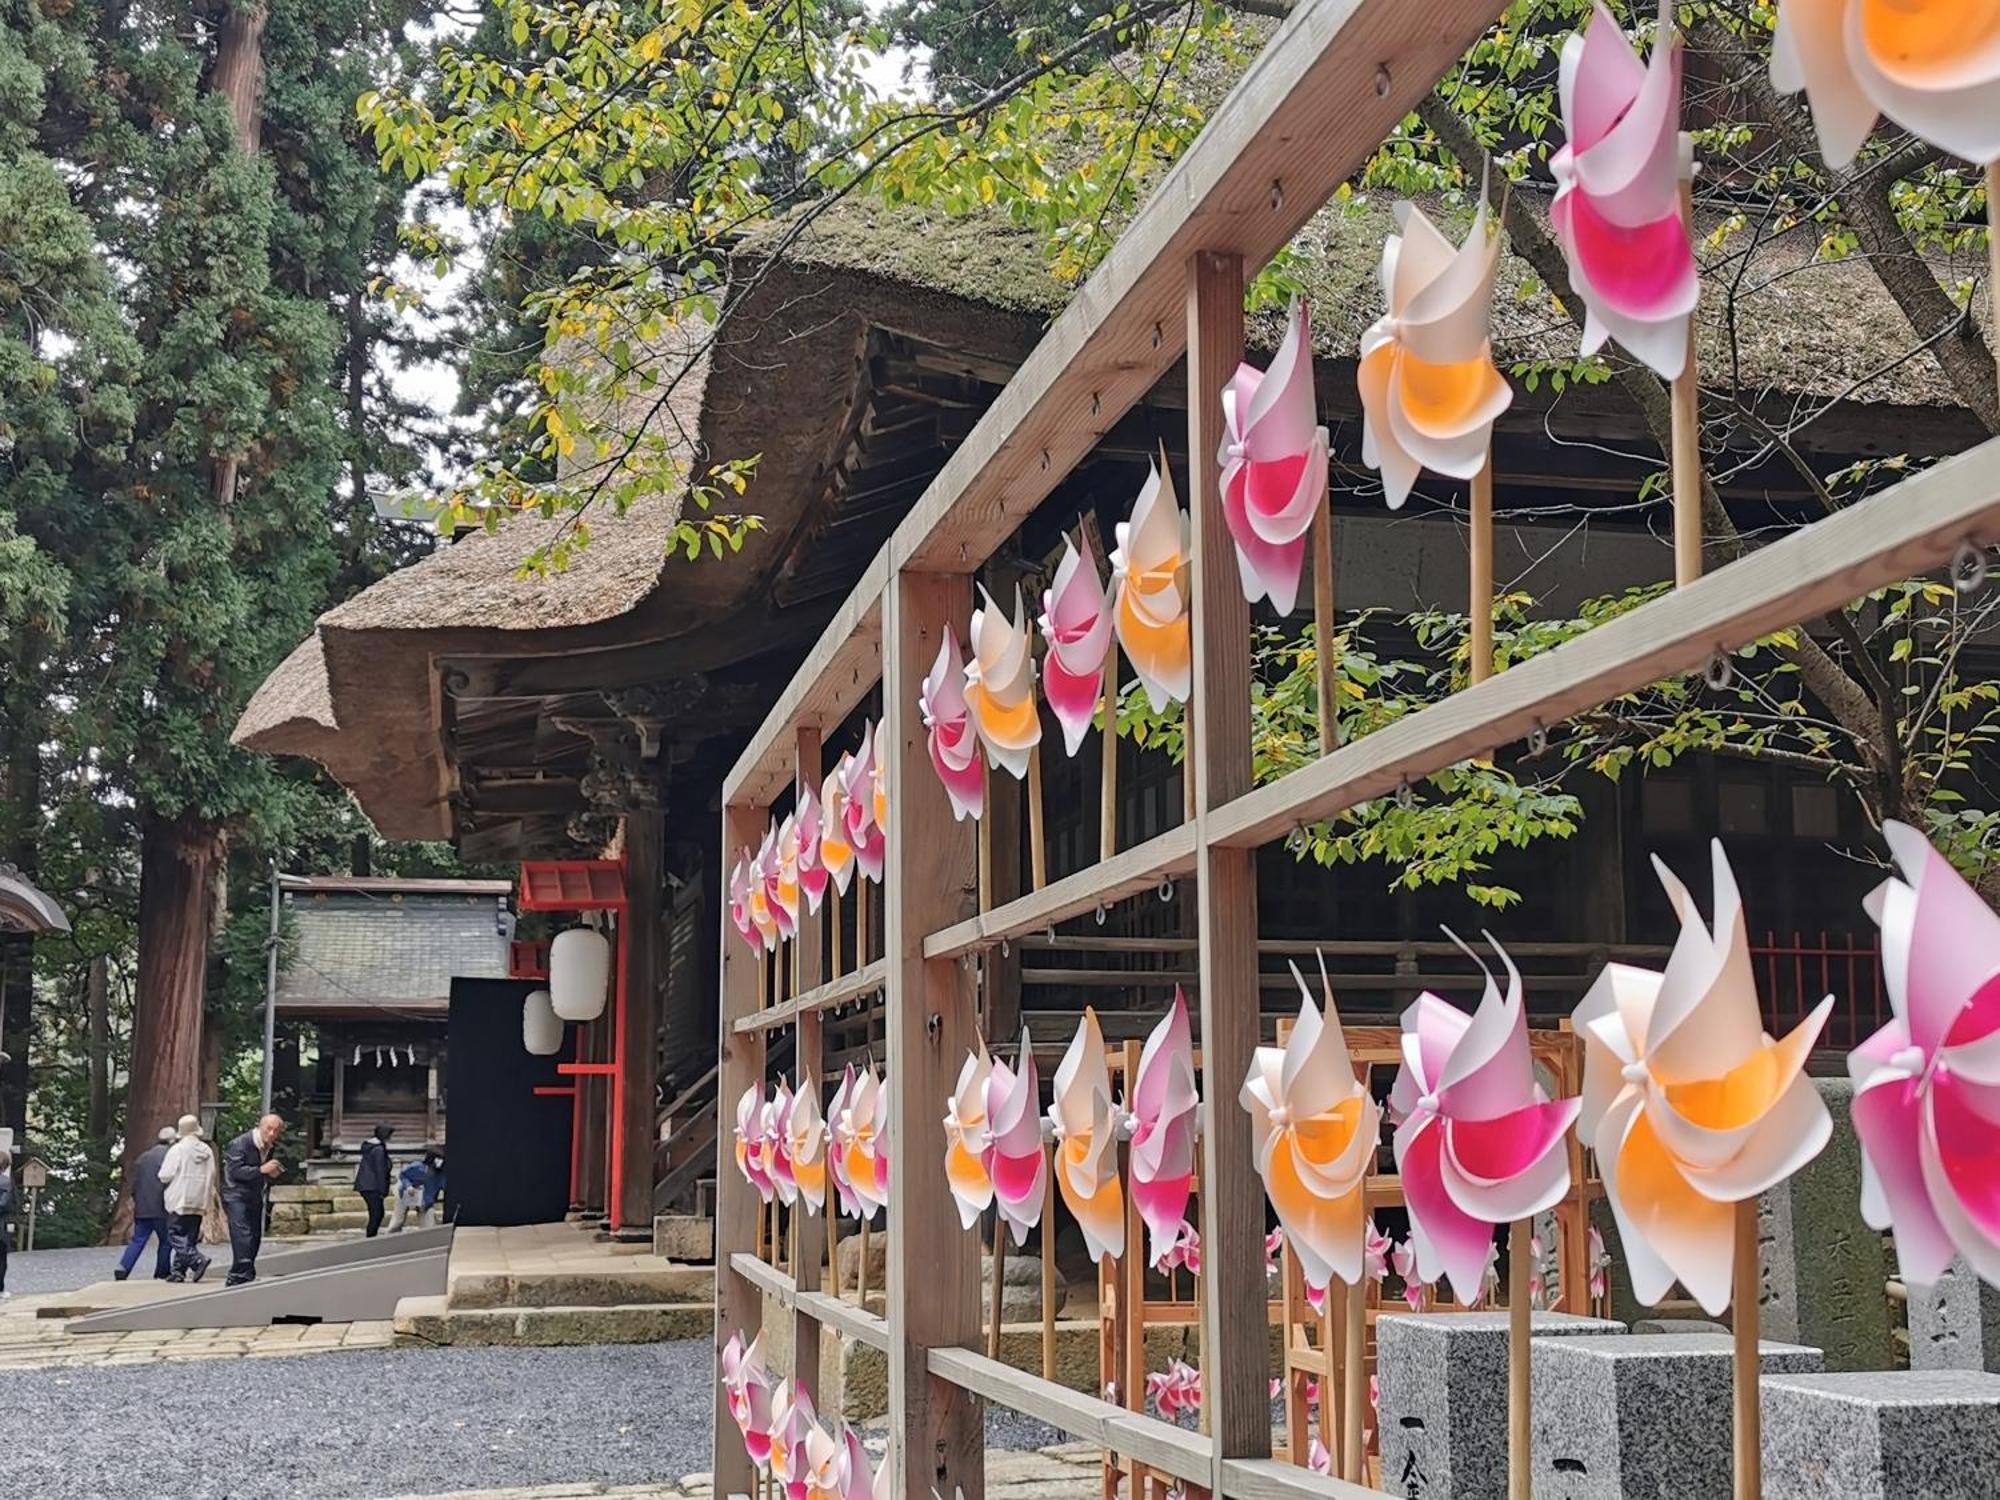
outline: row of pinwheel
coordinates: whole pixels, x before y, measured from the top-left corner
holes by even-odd
[[[730,1411],[754,1466],[774,1481],[783,1500],[886,1500],[891,1493],[891,1471],[887,1462],[876,1472],[858,1431],[837,1421],[831,1428],[821,1425],[809,1393],[794,1380],[774,1376],[763,1363],[760,1333],[746,1348],[740,1332],[732,1335],[721,1355],[721,1376]]]
[[[883,879],[888,798],[886,769],[875,724],[865,724],[858,752],[844,752],[823,780],[818,796],[806,786],[794,811],[770,825],[757,851],[739,850],[728,882],[731,921],[746,943],[769,952],[796,935],[801,915],[817,915],[829,886],[844,896],[856,876],[879,883]]]
[[[841,1214],[870,1222],[886,1206],[889,1187],[888,1084],[870,1068],[859,1073],[850,1065],[822,1118],[815,1089],[802,1086],[796,1092],[782,1082],[768,1096],[759,1084],[747,1089],[736,1104],[735,1163],[765,1203],[800,1204],[813,1216],[825,1205],[827,1184],[833,1184]]]

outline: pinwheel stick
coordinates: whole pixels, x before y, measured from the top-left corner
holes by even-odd
[[[1469,680],[1475,685],[1490,677],[1494,665],[1493,620],[1493,458],[1490,448],[1485,465],[1470,481],[1469,593],[1470,647]]]
[[[1040,745],[1031,748],[1028,770],[1028,807],[1030,846],[1031,880],[1033,890],[1040,891],[1046,883],[1047,873],[1046,843],[1044,829],[1042,770]]]
[[[993,1235],[989,1297],[990,1304],[987,1343],[987,1358],[996,1360],[999,1354],[1003,1307],[1005,1242],[1006,1234],[1004,1223],[996,1215]]]
[[[1734,1500],[1761,1500],[1760,1310],[1757,1292],[1761,1280],[1758,1234],[1758,1199],[1753,1196],[1736,1204],[1733,1277],[1734,1403]]]
[[[1051,1143],[1047,1148],[1044,1201],[1040,1232],[1041,1276],[1042,1369],[1044,1380],[1053,1382],[1056,1377],[1055,1315],[1055,1282],[1056,1260],[1055,1227],[1056,1204],[1055,1169],[1055,1146]]]
[[[1107,647],[1103,670],[1103,729],[1101,741],[1100,861],[1109,859],[1118,849],[1118,738],[1117,721],[1119,697],[1119,649],[1115,639]]]
[[[1338,744],[1334,596],[1333,515],[1330,503],[1322,509],[1311,531],[1314,594],[1313,639],[1315,658],[1320,754],[1329,754]]]
[[[982,814],[977,821],[978,831],[978,879],[979,909],[982,914],[991,910],[993,898],[994,857],[991,809],[992,805],[991,789],[992,773],[990,765],[982,765]]]
[[[1531,1316],[1530,1275],[1532,1220],[1523,1219],[1512,1222],[1509,1233],[1508,1307],[1509,1315],[1508,1375],[1508,1490],[1509,1500],[1531,1500],[1532,1484],[1530,1401]]]
[[[828,896],[832,907],[829,923],[830,939],[830,949],[829,976],[838,977],[842,971],[841,892],[829,882]]]
[[[1671,394],[1671,476],[1674,523],[1675,580],[1677,588],[1693,582],[1702,575],[1702,480],[1700,448],[1696,319],[1691,317],[1688,323],[1688,347],[1682,374],[1673,382]],[[1692,183],[1682,182],[1682,211],[1691,238],[1694,232]]]
[[[1345,1320],[1342,1365],[1343,1428],[1341,1446],[1343,1478],[1352,1483],[1365,1485],[1367,1476],[1364,1433],[1367,1387],[1365,1359],[1366,1309],[1365,1283],[1344,1285]],[[1331,1399],[1331,1392],[1322,1390],[1322,1401]]]
[[[863,1216],[861,1220],[860,1245],[857,1280],[858,1303],[862,1308],[866,1309],[869,1289],[869,1259],[871,1230],[869,1217]]]

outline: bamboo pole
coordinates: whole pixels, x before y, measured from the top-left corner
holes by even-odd
[[[1733,1429],[1734,1457],[1734,1500],[1761,1500],[1760,1321],[1759,1289],[1761,1284],[1758,1237],[1758,1201],[1755,1195],[1736,1204],[1733,1281],[1734,1396]]]
[[[1053,1382],[1056,1378],[1055,1309],[1056,1238],[1055,1231],[1056,1196],[1054,1147],[1052,1142],[1047,1149],[1044,1201],[1040,1232],[1041,1270],[1042,1375],[1044,1380]]]
[[[828,895],[831,902],[830,925],[830,957],[829,974],[837,978],[842,972],[841,891],[829,881]]]
[[[1338,745],[1337,718],[1333,532],[1334,519],[1330,503],[1323,508],[1311,531],[1314,594],[1313,635],[1315,657],[1320,754],[1329,754]]]
[[[1047,878],[1047,862],[1044,820],[1041,752],[1039,743],[1031,749],[1027,777],[1031,878],[1033,890],[1040,891],[1045,886]]]
[[[992,906],[994,869],[993,833],[991,811],[991,794],[993,775],[991,766],[982,762],[982,816],[977,820],[978,874],[978,906],[981,913],[989,912]]]
[[[1525,1218],[1512,1222],[1509,1233],[1508,1309],[1509,1319],[1508,1370],[1508,1500],[1532,1500],[1532,1442],[1530,1418],[1530,1373],[1532,1314],[1529,1291],[1532,1221]]]
[[[826,1228],[827,1281],[831,1284],[837,1302],[842,1296],[837,1257],[839,1234],[837,1204],[837,1189],[829,1182],[827,1187]]]
[[[871,1229],[871,1218],[864,1214],[861,1220],[859,1261],[857,1275],[858,1305],[866,1310],[868,1296],[869,1260]]]
[[[1101,734],[1100,838],[1099,861],[1110,858],[1118,848],[1118,739],[1117,724],[1119,689],[1119,649],[1115,637],[1108,644],[1103,669],[1103,705],[1104,727]]]
[[[992,1249],[989,1297],[989,1321],[987,1335],[987,1358],[995,1360],[999,1358],[1004,1292],[1004,1265],[1006,1230],[1003,1218],[996,1214]]]
[[[1493,614],[1494,587],[1493,552],[1493,458],[1490,447],[1486,463],[1470,482],[1470,534],[1469,545],[1470,579],[1468,610],[1470,622],[1470,652],[1469,679],[1474,686],[1490,677],[1494,669]]]
[[[855,968],[860,968],[866,965],[870,948],[868,925],[869,919],[869,904],[867,899],[868,883],[864,874],[857,868],[854,875],[856,921],[855,954]]]
[[[1699,578],[1703,571],[1702,538],[1702,488],[1698,395],[1699,377],[1695,318],[1690,316],[1685,364],[1671,388],[1671,477],[1674,524],[1675,584],[1683,587]],[[1691,238],[1694,231],[1692,185],[1690,180],[1682,184],[1681,197],[1683,216]]]
[[[1344,1400],[1341,1452],[1342,1477],[1351,1483],[1366,1484],[1367,1472],[1364,1432],[1367,1389],[1365,1350],[1366,1318],[1365,1285],[1358,1283],[1343,1286],[1345,1309],[1343,1347],[1343,1374],[1342,1393]],[[1323,1403],[1332,1397],[1323,1386],[1321,1397]]]

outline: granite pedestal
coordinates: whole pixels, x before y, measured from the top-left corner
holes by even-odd
[[[1533,1354],[1534,1500],[1724,1500],[1731,1494],[1733,1341],[1726,1336],[1640,1334],[1574,1338],[1536,1338]],[[1819,1350],[1767,1342],[1761,1346],[1763,1374],[1816,1374],[1823,1366]]]
[[[1763,1384],[1764,1500],[1987,1500],[2000,1493],[2000,1375],[1974,1371],[1911,1370],[1773,1378]]]
[[[1933,1287],[1909,1287],[1907,1310],[1910,1341],[1910,1363],[1913,1369],[2000,1372],[2000,1293],[1976,1277],[1961,1259],[1954,1259]]]
[[[1430,1500],[1504,1500],[1507,1489],[1507,1379],[1508,1313],[1383,1314],[1376,1323],[1383,1487],[1392,1495]],[[1623,1325],[1611,1321],[1543,1311],[1534,1315],[1532,1326],[1536,1339],[1622,1333]]]

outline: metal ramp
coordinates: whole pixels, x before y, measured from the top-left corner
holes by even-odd
[[[349,1322],[392,1319],[398,1301],[409,1296],[439,1296],[445,1292],[453,1228],[448,1226],[308,1247],[260,1256],[257,1281],[234,1287],[217,1285],[187,1294],[88,1313],[67,1323],[67,1332],[115,1332],[258,1326],[284,1322]],[[220,1257],[212,1275],[221,1272],[225,1257]]]

